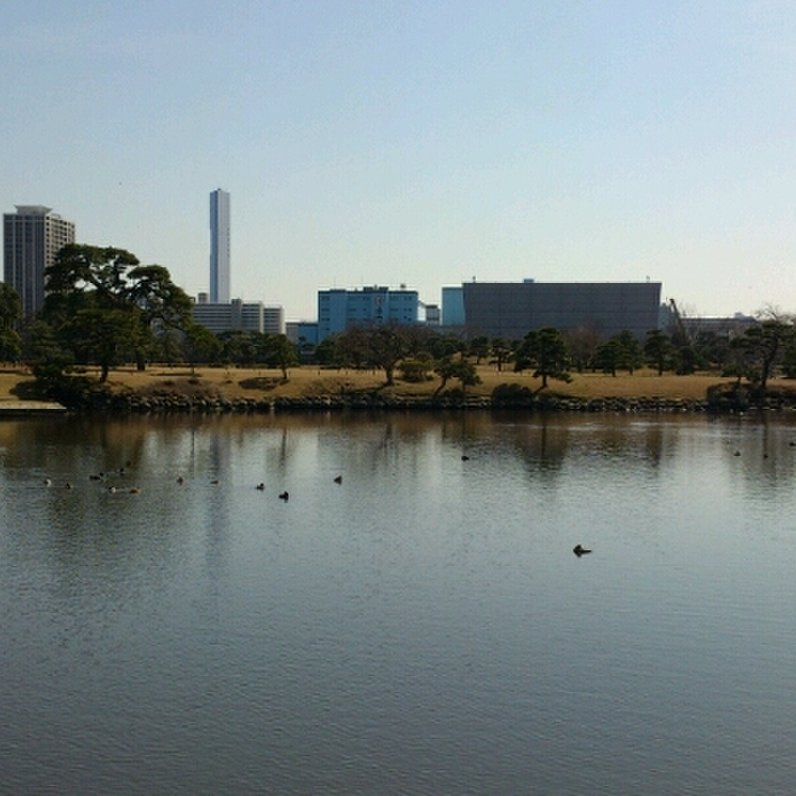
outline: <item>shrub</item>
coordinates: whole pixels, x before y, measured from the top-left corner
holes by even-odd
[[[515,383],[503,383],[496,386],[493,390],[491,396],[493,405],[499,407],[529,407],[534,405],[535,398],[533,391],[526,386]]]
[[[430,360],[417,358],[415,359],[404,359],[401,363],[399,367],[400,378],[404,381],[414,383],[418,383],[430,380],[432,364]]]

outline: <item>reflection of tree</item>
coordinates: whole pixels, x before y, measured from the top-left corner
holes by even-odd
[[[567,426],[558,425],[548,416],[542,415],[538,423],[528,427],[524,433],[515,435],[515,447],[529,472],[549,477],[555,476],[559,473],[566,458],[569,445],[569,434]]]

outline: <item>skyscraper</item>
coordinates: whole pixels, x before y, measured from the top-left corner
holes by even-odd
[[[4,214],[4,282],[12,286],[20,294],[24,316],[28,317],[36,313],[43,307],[45,291],[45,268],[51,265],[58,251],[65,245],[75,241],[75,224],[51,212],[51,208],[40,206],[18,206],[15,214]]]
[[[210,192],[210,282],[209,287],[210,303],[230,303],[230,194],[220,189]]]

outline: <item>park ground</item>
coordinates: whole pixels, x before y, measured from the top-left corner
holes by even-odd
[[[131,389],[144,394],[162,390],[187,393],[206,392],[228,398],[305,397],[385,390],[385,394],[423,396],[432,395],[441,383],[437,378],[418,384],[397,380],[393,387],[384,388],[384,371],[371,371],[324,369],[310,365],[290,368],[287,382],[278,369],[254,368],[197,367],[193,373],[190,367],[153,364],[141,373],[131,366],[111,370],[108,381],[113,390]],[[660,376],[653,370],[643,369],[630,374],[573,373],[571,383],[550,380],[547,392],[578,398],[624,397],[635,398],[704,399],[709,386],[729,382],[716,373],[698,373],[686,376],[667,374]],[[536,391],[542,383],[527,373],[517,374],[509,369],[499,373],[493,365],[478,365],[477,370],[482,383],[466,388],[469,395],[489,395],[498,384],[517,383]],[[27,369],[8,366],[0,369],[0,401],[12,402],[28,396],[33,377]],[[796,381],[773,379],[769,387],[796,392]],[[97,373],[89,368],[85,375],[97,379]],[[459,383],[451,379],[445,388],[455,388]]]

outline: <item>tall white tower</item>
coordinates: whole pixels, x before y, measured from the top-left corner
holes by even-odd
[[[230,194],[220,189],[210,192],[210,276],[209,293],[210,303],[230,303]]]

